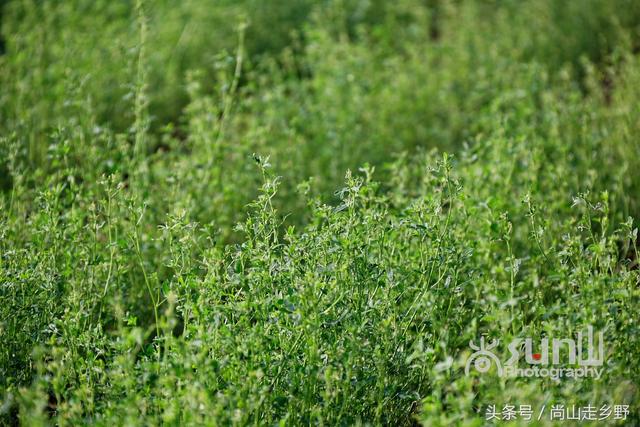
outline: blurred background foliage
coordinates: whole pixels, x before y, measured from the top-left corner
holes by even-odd
[[[197,169],[204,156],[219,155],[211,168],[226,166],[232,171],[219,179],[245,183],[250,201],[254,184],[245,173],[247,156],[254,152],[270,154],[291,187],[309,177],[316,177],[319,191],[326,193],[339,185],[345,170],[365,163],[381,165],[394,153],[428,147],[454,149],[483,131],[479,111],[514,87],[524,63],[539,67],[540,85],[521,87],[521,96],[538,97],[556,81],[569,78],[585,95],[611,97],[617,72],[638,49],[640,8],[631,0],[571,2],[539,1],[382,1],[214,1],[189,0],[182,2],[156,1],[144,3],[142,17],[146,30],[141,41],[140,20],[134,2],[80,1],[15,1],[4,4],[2,30],[8,52],[2,56],[0,122],[5,138],[18,138],[19,156],[29,168],[46,167],[51,134],[61,127],[89,137],[103,131],[129,138],[135,132],[136,90],[142,88],[146,127],[150,133],[145,153],[170,152],[157,160],[173,159],[176,152],[193,154],[175,156],[189,170]],[[86,181],[118,167],[117,153],[100,143],[111,138],[92,138],[92,143],[70,144],[73,162],[94,162]],[[214,127],[230,102],[235,114],[227,115],[224,136]],[[233,84],[239,47],[244,60]],[[202,213],[201,219],[212,219],[212,211]],[[3,188],[10,188],[6,173]]]

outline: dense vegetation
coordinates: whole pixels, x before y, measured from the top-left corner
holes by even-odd
[[[0,423],[27,425],[342,425],[363,424],[484,425],[487,404],[630,404],[627,424],[640,423],[640,276],[637,259],[640,175],[640,4],[635,0],[533,1],[232,0],[208,1],[9,0],[1,2],[0,97]],[[569,337],[589,325],[605,333],[606,361],[602,378],[558,381],[463,373],[470,343],[483,334],[508,342],[514,337]]]

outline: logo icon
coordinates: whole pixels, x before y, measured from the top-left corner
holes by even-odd
[[[471,349],[476,350],[468,359],[465,368],[465,374],[468,375],[471,367],[471,363],[474,362],[474,367],[478,372],[483,373],[488,372],[494,362],[497,367],[499,376],[502,376],[502,368],[500,360],[498,358],[491,350],[495,348],[499,344],[499,340],[494,340],[488,345],[486,345],[484,336],[480,336],[480,345],[476,346],[472,341],[468,342]]]

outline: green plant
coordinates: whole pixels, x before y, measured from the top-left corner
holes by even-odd
[[[628,424],[639,423],[640,333],[636,320],[640,299],[637,232],[640,146],[638,7],[634,2],[589,0],[589,7],[546,1],[327,1],[265,2],[143,1],[130,2],[13,0],[3,3],[2,32],[7,48],[0,55],[0,325],[0,423],[38,425],[483,425],[488,404],[629,404]],[[511,339],[571,338],[590,325],[603,332],[607,351],[601,377],[580,379],[510,378],[464,371],[473,343],[483,336],[502,340],[495,354],[505,361]]]

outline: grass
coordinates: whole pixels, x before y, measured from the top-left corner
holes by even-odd
[[[629,405],[629,417],[610,424],[640,424],[638,217],[640,213],[640,108],[640,10],[634,1],[588,0],[588,5],[547,1],[372,1],[216,2],[137,2],[12,0],[1,3],[0,106],[0,423],[8,425],[485,425],[487,405]],[[572,338],[590,324],[605,335],[605,365],[600,379],[501,378],[494,373],[464,372],[471,347],[483,335],[501,340],[498,357],[508,359],[507,343],[516,338]]]

